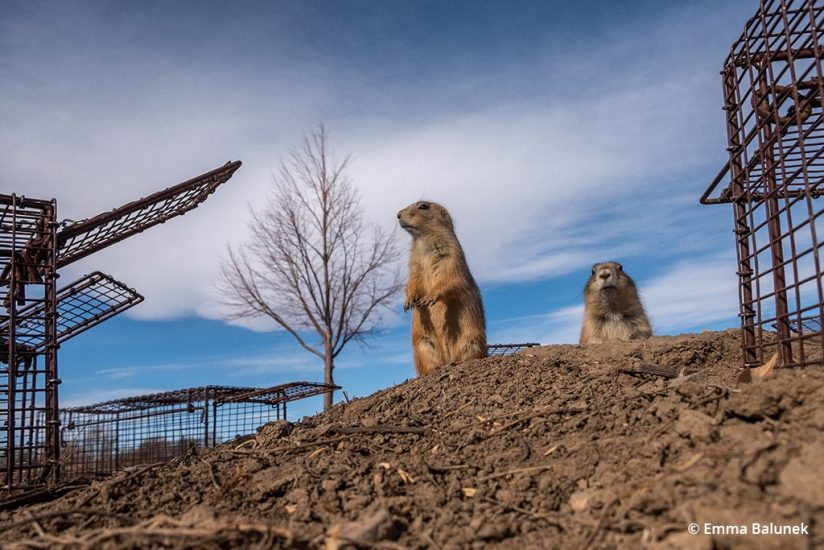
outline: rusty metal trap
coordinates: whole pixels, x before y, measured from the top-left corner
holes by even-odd
[[[58,350],[61,343],[140,303],[144,299],[139,293],[106,274],[95,272],[57,289],[58,269],[149,228],[194,209],[231,177],[242,163],[236,161],[169,188],[94,217],[76,222],[58,222],[56,201],[0,194],[0,486],[5,492],[56,483],[61,479],[61,425],[58,394]]]
[[[92,405],[61,410],[61,477],[66,480],[101,477],[121,468],[167,461],[188,451],[211,447],[255,432],[260,426],[275,420],[286,420],[287,402],[323,394],[341,388],[334,385],[305,382],[295,382],[266,388],[207,386],[114,400]]]
[[[746,22],[742,36],[733,44],[722,71],[729,159],[700,199],[703,204],[731,204],[738,265],[740,313],[744,367],[759,367],[776,355],[782,367],[824,364],[824,297],[821,250],[824,245],[824,204],[821,199],[824,176],[824,121],[821,116],[824,81],[821,62],[824,57],[824,4],[811,0],[762,0],[756,14]],[[722,181],[729,183],[719,190]]]

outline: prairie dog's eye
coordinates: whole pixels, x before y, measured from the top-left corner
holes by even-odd
[[[427,203],[421,203],[420,205],[419,203],[418,209],[423,210],[428,210],[430,207],[431,206]]]
[[[617,265],[617,269],[620,273],[620,271],[623,271],[622,265],[620,264]]]
[[[592,269],[592,274],[595,274],[596,272],[596,266],[593,266]]]

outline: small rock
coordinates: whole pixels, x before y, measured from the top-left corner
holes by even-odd
[[[511,533],[509,526],[505,524],[497,523],[485,523],[478,532],[478,538],[485,540],[500,540],[509,537]]]
[[[710,440],[713,432],[713,419],[709,416],[701,412],[694,410],[688,409],[680,412],[679,416],[674,426],[674,430],[680,435],[697,441],[706,442]]]
[[[569,505],[573,512],[578,513],[586,511],[589,507],[592,495],[590,491],[579,491],[572,494],[569,499]]]
[[[373,543],[381,539],[384,531],[391,525],[391,518],[389,512],[382,508],[362,516],[358,520],[344,524],[338,529],[336,534],[330,533],[330,536],[346,541],[351,541],[362,544],[364,543],[368,544]]]
[[[817,507],[824,507],[824,478],[821,474],[821,458],[824,454],[824,444],[817,442],[804,445],[798,456],[791,459],[779,475],[779,491],[786,496],[803,500]]]
[[[731,401],[729,409],[733,414],[742,418],[750,420],[760,420],[767,417],[776,418],[781,415],[782,409],[780,402],[780,396],[756,393],[738,394]]]
[[[824,431],[824,409],[816,409],[812,414],[810,418],[810,423],[811,427]]]

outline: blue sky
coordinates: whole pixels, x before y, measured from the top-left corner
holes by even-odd
[[[263,386],[296,380],[322,380],[321,363],[263,322],[250,323],[254,330],[224,323],[214,282],[227,244],[243,241],[248,205],[261,202],[282,157],[320,120],[327,124],[336,153],[354,157],[350,173],[363,196],[364,216],[392,230],[397,210],[425,196],[449,207],[486,304],[490,341],[575,342],[580,321],[581,288],[593,262],[618,259],[638,283],[657,333],[666,334],[736,326],[737,302],[731,214],[725,207],[701,207],[697,199],[727,157],[719,72],[728,49],[758,5],[755,1],[653,2],[450,1],[220,2],[5,2],[0,20],[0,192],[58,199],[60,218],[85,218],[234,160],[245,162],[234,178],[196,211],[65,268],[64,282],[99,268],[141,291],[148,299],[140,306],[64,344],[60,358],[63,404],[74,405],[142,393],[207,384]],[[364,350],[352,343],[339,360],[336,379],[351,396],[363,396],[413,376],[406,317],[397,303],[386,329]],[[293,405],[290,417],[315,411],[322,403],[317,398]],[[395,234],[405,251],[410,238],[399,231]]]

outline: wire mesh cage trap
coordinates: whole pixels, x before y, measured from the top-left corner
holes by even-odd
[[[120,399],[92,405],[61,410],[61,475],[65,480],[101,477],[128,466],[165,462],[190,450],[214,446],[255,432],[258,427],[275,420],[285,420],[288,402],[337,390],[338,386],[305,382],[296,382],[261,389],[223,386],[207,386]]]
[[[822,323],[824,316],[821,249],[824,242],[821,193],[824,180],[824,123],[822,119],[824,36],[824,4],[811,0],[763,0],[756,14],[748,21],[740,38],[734,43],[722,69],[729,161],[701,197],[702,204],[732,203],[738,266],[740,311],[744,367],[758,367],[777,355],[782,366],[800,366],[824,363]],[[725,188],[717,190],[726,177],[729,182]]]
[[[191,211],[231,177],[242,163],[235,161],[174,186],[85,220],[57,223],[57,201],[0,194],[0,487],[8,492],[60,481],[60,421],[58,391],[58,351],[60,344],[142,301],[143,297],[122,283],[100,272],[95,272],[57,290],[58,269],[158,224]]]

